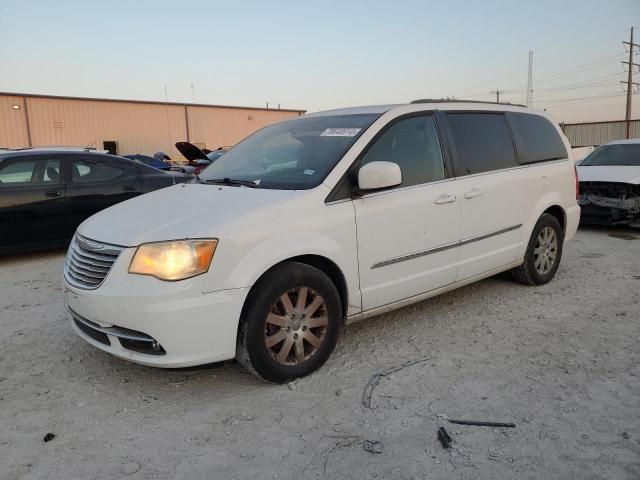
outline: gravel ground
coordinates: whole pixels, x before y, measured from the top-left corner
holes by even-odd
[[[543,478],[548,479],[640,479],[640,305],[640,231],[582,230],[568,246],[555,281],[536,289],[513,283],[506,274],[347,328],[328,364],[311,376],[281,387],[260,383],[232,362],[218,368],[208,367],[173,371],[142,367],[109,357],[72,334],[62,300],[61,273],[64,251],[0,259],[0,478],[73,479],[165,478],[266,479],[312,478],[457,479]],[[419,359],[418,363],[382,377],[372,393],[370,409],[362,404],[363,389],[373,375]],[[516,428],[473,427],[449,424],[446,417],[515,422]],[[453,439],[452,448],[444,450],[435,437],[439,426],[445,426]],[[376,453],[367,452],[365,441],[381,442]],[[46,444],[42,438],[50,431],[57,436]]]

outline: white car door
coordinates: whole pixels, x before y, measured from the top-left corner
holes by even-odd
[[[461,232],[457,281],[466,279],[492,271],[516,261],[523,239],[523,224],[530,214],[533,191],[529,169],[517,165],[515,149],[509,128],[503,112],[448,112],[446,117],[453,144],[455,170],[460,194]]]
[[[401,168],[403,180],[399,187],[377,192],[362,192],[362,196],[355,199],[359,271],[363,311],[376,308],[455,282],[460,223],[460,203],[455,194],[455,179],[446,178],[443,155],[434,118],[431,114],[422,113],[393,120],[373,141],[360,158],[359,167],[371,161],[389,161],[397,163]]]

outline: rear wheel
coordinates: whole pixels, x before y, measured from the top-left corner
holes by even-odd
[[[239,330],[236,357],[239,362],[258,377],[270,382],[279,383],[307,375],[320,367],[330,356],[336,344],[342,319],[342,308],[338,291],[328,276],[315,267],[295,262],[287,262],[277,267],[260,280],[253,289]]]
[[[515,280],[521,283],[529,285],[541,285],[547,283],[555,276],[561,257],[564,238],[562,228],[556,217],[546,213],[541,216],[533,230],[525,255],[524,261],[522,265],[512,270],[512,274]]]

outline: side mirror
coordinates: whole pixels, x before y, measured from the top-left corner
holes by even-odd
[[[361,190],[375,190],[399,186],[402,182],[402,171],[397,163],[382,161],[373,161],[360,168],[358,172],[358,188]]]

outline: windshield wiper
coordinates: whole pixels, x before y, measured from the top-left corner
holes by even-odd
[[[260,188],[259,185],[252,181],[237,179],[225,178],[220,179],[210,179],[204,180],[205,183],[214,184],[218,184],[234,186],[244,186],[252,188]]]

